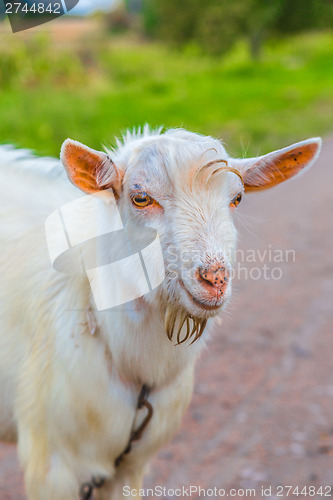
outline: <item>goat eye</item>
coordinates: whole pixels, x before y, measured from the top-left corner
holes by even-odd
[[[231,207],[234,207],[238,206],[242,199],[242,194],[240,193],[238,193],[232,200],[230,204]]]
[[[153,200],[147,193],[143,192],[142,193],[138,193],[131,195],[131,199],[133,204],[138,207],[141,208],[143,208],[153,203]]]

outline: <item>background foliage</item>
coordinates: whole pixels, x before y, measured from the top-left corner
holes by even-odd
[[[173,0],[145,0],[143,7],[134,11],[119,6],[115,12],[77,20],[67,17],[45,25],[41,31],[29,30],[18,35],[11,34],[6,19],[0,26],[0,142],[31,148],[42,154],[58,155],[62,141],[67,137],[75,138],[95,148],[108,144],[128,127],[140,126],[147,122],[153,126],[182,127],[223,138],[230,152],[238,155],[263,153],[291,142],[332,131],[333,89],[333,32],[326,27],[332,5],[326,1],[327,17],[323,18],[323,0],[309,0],[307,12],[302,11],[303,0],[293,0],[293,9],[287,0],[273,0],[264,3],[256,0],[215,1],[183,0],[181,11]],[[259,43],[260,59],[253,60],[255,49],[249,50],[253,43]],[[259,42],[250,42],[251,36],[258,36]],[[173,42],[165,44],[167,37]]]
[[[143,12],[146,32],[152,37],[159,38],[177,46],[183,46],[190,42],[194,42],[206,52],[216,55],[222,54],[231,49],[239,37],[247,38],[251,55],[255,59],[259,58],[264,40],[272,36],[278,36],[324,28],[331,28],[333,21],[333,5],[331,0],[235,0],[184,0],[180,3],[176,0],[144,0]]]

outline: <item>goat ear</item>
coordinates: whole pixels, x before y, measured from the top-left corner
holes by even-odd
[[[90,194],[111,188],[114,190],[115,194],[119,193],[121,188],[122,176],[120,172],[106,153],[94,150],[74,140],[68,139],[62,145],[60,158],[65,168],[70,181],[77,187],[86,193]],[[103,182],[106,177],[107,181]]]
[[[299,174],[312,165],[319,155],[322,142],[320,138],[313,138],[292,145],[287,147],[256,158],[240,160],[232,160],[230,163],[241,172],[244,180],[245,192],[262,190],[270,188]]]

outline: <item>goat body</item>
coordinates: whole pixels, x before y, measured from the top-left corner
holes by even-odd
[[[130,134],[107,154],[95,151],[73,141],[66,141],[62,151],[62,161],[45,158],[37,159],[26,152],[0,147],[1,248],[0,261],[1,284],[0,289],[0,440],[18,442],[19,457],[24,468],[26,488],[29,500],[76,500],[81,484],[93,476],[106,478],[105,486],[97,493],[100,500],[120,499],[124,484],[139,490],[148,460],[176,431],[191,398],[194,364],[212,327],[212,318],[227,304],[231,291],[227,276],[236,242],[236,233],[232,220],[232,211],[243,190],[265,189],[296,174],[315,160],[320,149],[320,140],[312,139],[253,160],[235,160],[229,157],[218,140],[180,130],[173,130],[163,134],[147,130],[140,134]],[[167,276],[161,285],[144,296],[114,308],[98,311],[87,275],[62,273],[52,267],[45,235],[45,222],[51,213],[81,197],[102,190],[107,198],[106,188],[113,191],[121,212],[129,219],[153,228],[159,237]],[[151,388],[149,400],[154,409],[154,415],[141,440],[135,443],[119,468],[115,468],[115,459],[125,450],[134,423],[137,428],[145,416],[144,411],[135,411],[138,395],[144,383]],[[192,344],[189,338],[178,346],[171,332],[180,317],[187,318],[178,328],[178,334],[184,331],[186,320],[209,326]],[[192,259],[172,261],[170,247],[178,257],[198,249],[199,263]],[[83,213],[74,223],[78,226],[86,224]],[[173,263],[177,278],[171,278],[169,263]],[[170,339],[166,333],[167,320],[172,323]],[[218,162],[230,169],[218,171]],[[72,183],[68,181],[62,162]],[[99,210],[104,211],[103,199]],[[106,286],[118,287],[116,282]]]

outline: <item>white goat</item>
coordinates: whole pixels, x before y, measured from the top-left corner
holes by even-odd
[[[211,326],[210,319],[220,313],[231,295],[230,271],[236,240],[233,213],[244,192],[269,188],[299,173],[314,162],[320,151],[321,139],[310,139],[261,157],[243,160],[230,158],[219,140],[181,130],[171,130],[165,133],[145,129],[143,133],[128,133],[115,149],[105,153],[95,151],[75,141],[67,140],[62,147],[61,160],[74,187],[69,183],[60,161],[45,158],[37,159],[28,153],[5,147],[0,148],[1,249],[0,262],[1,281],[0,294],[0,439],[10,441],[17,440],[20,459],[24,467],[26,488],[29,500],[76,500],[81,484],[89,482],[92,477],[104,479],[104,486],[96,491],[97,498],[105,500],[121,498],[123,485],[139,490],[148,459],[175,433],[191,398],[194,362],[202,349]],[[123,218],[142,226],[153,228],[158,236],[164,259],[166,276],[161,285],[140,298],[110,310],[97,310],[87,275],[58,272],[52,267],[46,242],[44,224],[50,214],[82,195],[79,190],[89,194],[104,191],[99,199],[96,227],[103,218],[103,212],[114,195]],[[145,418],[149,404],[155,411],[142,436],[118,465],[115,461],[127,447],[131,433]],[[147,408],[137,409],[138,395],[145,384],[150,390]],[[86,213],[75,220],[75,227],[84,227]],[[118,282],[111,283],[110,292],[120,286],[121,275]],[[134,279],[138,270],[131,267],[130,272]]]

